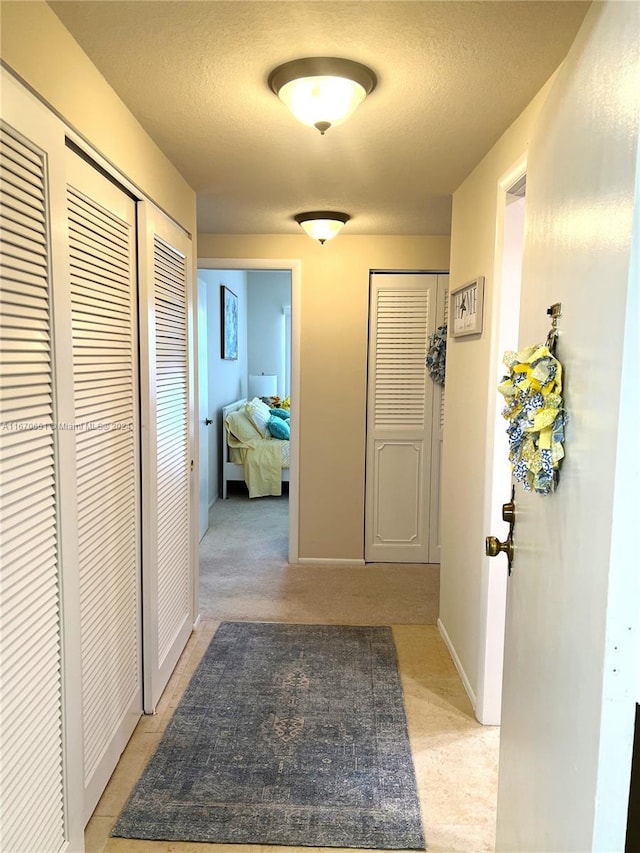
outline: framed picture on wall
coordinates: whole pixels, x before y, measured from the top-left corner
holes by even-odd
[[[450,291],[449,317],[450,335],[455,338],[471,335],[478,335],[482,333],[483,321],[484,276],[481,276]]]
[[[221,358],[227,360],[236,360],[238,357],[238,300],[237,295],[224,285],[221,285]]]

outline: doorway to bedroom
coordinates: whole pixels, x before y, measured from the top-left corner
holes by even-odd
[[[198,400],[200,583],[201,614],[210,615],[209,598],[239,594],[231,588],[240,583],[242,596],[259,597],[259,580],[256,576],[256,558],[296,563],[298,546],[297,429],[298,323],[299,261],[222,260],[200,259],[198,271]],[[253,494],[265,492],[265,496],[250,498],[241,457],[230,455],[223,415],[236,408],[244,414],[244,401],[267,397],[270,404],[287,410],[291,440],[279,442],[283,467],[276,480],[274,470],[268,485],[257,490],[250,479]]]

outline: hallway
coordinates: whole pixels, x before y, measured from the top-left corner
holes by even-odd
[[[435,626],[393,625],[393,632],[398,654],[414,762],[429,853],[486,853],[493,850],[499,729],[482,726],[475,721],[468,698]],[[86,853],[265,853],[303,853],[313,848],[136,841],[109,837],[112,826],[158,742],[193,672],[219,623],[204,619],[197,632],[193,634],[167,687],[155,716],[142,718],[124,754],[87,827],[85,835]]]
[[[238,485],[227,500],[218,500],[210,510],[209,529],[200,544],[200,612],[202,617],[222,621],[276,621],[324,624],[407,624],[436,625],[438,613],[440,565],[374,563],[358,566],[339,564],[318,564],[290,565],[287,560],[288,495],[248,500],[244,484]]]
[[[372,564],[364,567],[290,566],[286,563],[286,497],[249,501],[241,495],[214,504],[210,519],[212,527],[201,543],[201,624],[191,637],[168,684],[155,716],[142,718],[86,829],[86,853],[240,853],[303,853],[313,848],[136,841],[109,837],[112,826],[152,753],[220,621],[251,618],[260,621],[342,624],[391,624],[397,650],[426,839],[430,853],[483,853],[494,850],[498,744],[499,729],[480,726],[435,623],[437,612],[439,567]]]

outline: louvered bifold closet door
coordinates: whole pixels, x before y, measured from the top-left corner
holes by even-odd
[[[141,714],[140,581],[139,542],[139,441],[138,434],[136,225],[134,203],[124,192],[69,150],[68,223],[71,279],[73,356],[77,468],[82,668],[85,813],[88,820]]]
[[[371,277],[368,383],[365,520],[365,560],[379,562],[429,562],[430,468],[432,426],[433,384],[424,366],[429,336],[435,329],[437,282],[436,274],[395,274],[375,273]]]
[[[150,356],[148,380],[149,428],[146,447],[147,481],[150,485],[145,502],[145,531],[149,527],[144,553],[145,573],[145,711],[154,710],[192,630],[193,620],[192,544],[196,532],[191,526],[191,428],[190,329],[189,318],[191,274],[190,254],[191,246],[187,236],[157,211],[149,211],[153,254],[147,258],[150,311],[147,316],[146,334]]]
[[[189,459],[186,273],[186,258],[156,236],[154,243],[154,265],[156,345],[158,500],[158,652],[160,661],[165,658],[190,611],[189,542]]]
[[[0,155],[1,371],[0,478],[1,511],[0,542],[1,712],[0,768],[1,788],[0,850],[7,851],[58,851],[64,843],[61,647],[61,614],[56,500],[57,480],[54,420],[52,349],[52,319],[47,178],[44,154],[3,124]]]

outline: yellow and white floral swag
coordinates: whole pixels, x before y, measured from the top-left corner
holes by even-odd
[[[509,438],[509,458],[515,479],[523,484],[526,490],[544,494],[554,491],[557,484],[559,467],[564,454],[564,430],[567,420],[562,397],[562,366],[546,345],[534,345],[516,353],[510,350],[504,354],[503,362],[509,371],[497,388],[507,401],[502,413],[509,424],[506,430]]]

